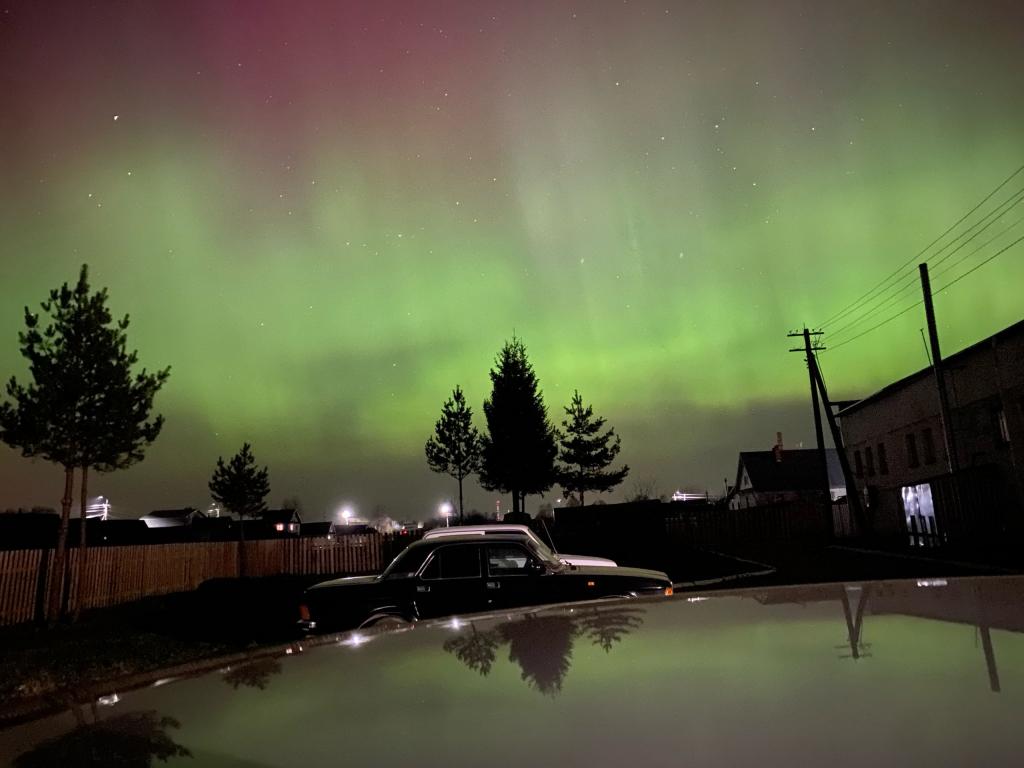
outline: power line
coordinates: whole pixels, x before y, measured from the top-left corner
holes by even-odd
[[[832,332],[833,337],[841,336],[846,331],[862,323],[895,301],[914,287],[914,283],[910,282],[883,301],[840,328]],[[938,273],[938,275],[945,274],[971,257],[983,250],[1024,221],[1024,217],[1021,217],[979,246],[957,260]],[[975,239],[986,229],[999,218],[991,222],[955,249],[936,261],[931,267],[940,265]],[[904,276],[900,282],[906,282],[915,275],[911,272]],[[1000,217],[1010,210],[1006,209]]]
[[[940,293],[987,264],[1003,253],[1024,240],[1024,236],[1021,236],[986,259],[959,276],[955,278],[938,289],[935,293]]]
[[[837,349],[847,344],[864,336],[896,319],[917,306],[923,303],[923,298],[892,316],[852,337],[844,341],[830,346],[831,351]]]
[[[924,302],[922,298],[875,325],[850,338],[830,346],[830,350],[835,350],[864,336],[898,318]],[[934,295],[941,293],[970,274],[989,263],[1003,253],[1024,240],[1024,235],[1017,239],[1002,248],[981,262],[933,292]]]
[[[898,275],[908,266],[912,264],[964,221],[972,215],[1014,178],[1024,170],[1024,165],[1021,165],[968,212],[920,251],[902,264],[892,273],[864,294],[840,311],[827,319],[821,326],[827,325],[845,316],[854,309],[865,299],[873,295],[875,291],[885,285],[889,280]]]
[[[1024,221],[1024,217],[1020,217],[999,233],[991,238],[982,245],[962,257],[938,272],[935,276],[940,276],[952,270],[969,258],[985,248],[993,242],[1000,238],[1008,232],[1016,227]]]
[[[935,262],[933,266],[940,264],[962,249],[1000,219],[1014,207],[1024,200],[1024,186],[1001,203],[995,208],[943,246],[931,256],[924,260],[933,259],[980,226],[981,228],[940,259]],[[857,325],[884,306],[891,302],[891,296],[888,300],[884,300],[867,309],[851,321],[846,323],[838,329],[831,332],[835,334],[840,334],[849,328]],[[906,274],[895,283],[878,292],[867,303],[877,302],[888,292],[894,289],[898,285],[906,282],[914,277],[915,273],[911,271]],[[823,323],[822,328],[827,327],[830,323]],[[905,288],[900,290],[897,294],[905,292]]]

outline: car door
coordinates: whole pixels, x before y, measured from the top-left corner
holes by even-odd
[[[554,578],[547,574],[539,560],[524,546],[517,543],[491,543],[486,546],[484,559],[486,574],[484,586],[489,610],[556,602],[559,598],[553,594]]]
[[[461,544],[441,545],[434,550],[417,577],[414,599],[418,616],[422,619],[476,612],[486,609],[483,585],[481,559],[481,544]]]

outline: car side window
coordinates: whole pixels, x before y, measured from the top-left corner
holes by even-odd
[[[437,548],[420,576],[425,580],[479,578],[481,573],[479,546],[471,545],[456,545]]]
[[[492,576],[511,575],[526,575],[532,572],[533,559],[524,548],[513,545],[491,545],[487,549],[488,574]]]

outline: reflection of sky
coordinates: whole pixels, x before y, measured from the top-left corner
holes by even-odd
[[[872,655],[856,662],[846,657],[847,631],[839,601],[763,605],[747,597],[713,598],[694,604],[681,599],[646,604],[643,626],[607,652],[586,642],[577,642],[561,694],[548,698],[527,687],[502,648],[488,677],[481,676],[441,649],[452,628],[426,628],[378,638],[357,648],[327,646],[282,660],[284,672],[271,678],[266,690],[232,689],[215,675],[125,695],[117,709],[155,709],[183,722],[175,740],[192,750],[196,760],[179,764],[268,765],[527,765],[538,761],[551,765],[613,765],[746,764],[755,759],[760,765],[1003,764],[1024,747],[1018,716],[1024,709],[1024,634],[992,630],[1003,693],[992,693],[974,626],[895,615],[865,615],[863,638]],[[11,749],[21,734],[0,734],[0,755]],[[219,762],[224,751],[239,755],[251,762]],[[938,589],[917,590],[934,608]],[[890,592],[880,610],[901,604]]]

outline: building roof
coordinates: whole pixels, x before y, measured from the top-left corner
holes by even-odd
[[[288,523],[297,522],[301,523],[301,519],[296,510],[288,509],[280,509],[276,510],[266,510],[261,515],[262,522],[271,524],[282,523]]]
[[[183,518],[194,514],[198,516],[206,517],[200,510],[189,507],[180,509],[176,509],[154,510],[146,514],[144,517],[157,518]]]
[[[878,401],[895,392],[900,390],[924,377],[933,375],[932,367],[928,366],[898,380],[840,410],[838,415],[841,417],[852,413],[864,406]],[[943,358],[943,366],[955,366],[957,362],[986,345],[990,344],[994,341],[1003,341],[1007,339],[1024,333],[1024,319],[996,333]]]
[[[334,525],[333,521],[313,521],[301,523],[300,531],[304,534],[309,534],[314,535],[318,533],[326,534],[331,533]]]
[[[789,491],[822,490],[822,469],[818,449],[790,449],[781,451],[781,460],[777,462],[775,450],[740,452],[737,472],[736,491],[741,491],[742,473],[745,469],[753,491]],[[826,449],[826,460],[831,488],[841,484],[841,470],[838,465],[838,455],[834,449]]]

